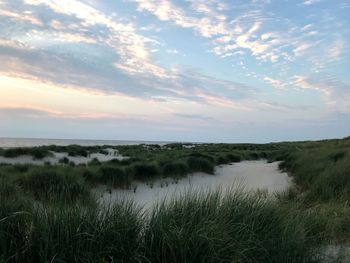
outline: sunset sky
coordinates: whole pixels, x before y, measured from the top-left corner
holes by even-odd
[[[243,142],[260,142],[330,138],[350,136],[350,0],[112,0],[0,0],[0,137],[59,138],[176,141]]]

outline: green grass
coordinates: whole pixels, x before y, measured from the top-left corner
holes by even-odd
[[[83,177],[72,173],[71,170],[65,169],[64,168],[59,170],[50,167],[46,167],[43,169],[34,169],[30,172],[23,176],[21,176],[17,179],[18,183],[22,188],[25,191],[31,194],[36,199],[41,201],[60,202],[67,202],[72,203],[79,199],[84,200],[88,200],[90,195],[89,190],[85,184]]]
[[[280,165],[280,168],[290,172],[293,176],[295,181],[304,193],[306,202],[324,202],[331,201],[335,199],[340,200],[349,200],[350,196],[350,143],[348,139],[343,141],[329,141],[314,143],[306,143],[304,147],[290,153]]]
[[[189,171],[189,169],[187,165],[183,162],[175,161],[176,162],[171,162],[165,163],[162,167],[162,173],[164,176],[168,176],[183,177],[187,175]]]
[[[209,174],[213,174],[215,166],[213,162],[212,163],[209,159],[202,157],[196,157],[192,156],[187,159],[187,164],[189,168],[189,171],[194,172],[204,172]]]
[[[36,166],[32,165],[0,165],[0,262],[203,262],[289,262],[320,262],[320,248],[332,244],[347,244],[350,240],[350,139],[309,142],[261,144],[201,144],[191,148],[184,148],[182,144],[173,144],[162,147],[155,145],[114,146],[122,155],[131,157],[126,160],[101,163],[95,160],[83,166],[57,165]],[[129,188],[134,179],[145,181],[163,177],[179,177],[198,171],[213,173],[215,165],[257,159],[266,159],[270,161],[282,161],[279,168],[292,175],[296,186],[269,199],[262,193],[244,193],[237,191],[226,193],[215,192],[207,193],[189,193],[177,200],[161,204],[151,214],[145,215],[136,205],[126,202],[117,203],[110,207],[98,205],[90,193],[97,184],[104,184],[116,188]],[[49,146],[43,149],[49,151],[82,152],[81,148],[89,153],[102,151],[108,147]]]
[[[118,187],[128,189],[130,188],[133,178],[130,174],[126,173],[125,169],[119,167],[107,166],[102,166],[99,171],[101,175],[99,180],[97,181],[102,181],[103,183],[107,185],[115,188]]]
[[[135,177],[133,178],[144,181],[147,180],[154,178],[160,175],[161,172],[160,169],[159,165],[156,163],[136,163],[132,165],[130,170],[131,174]]]
[[[307,221],[300,216],[296,217],[291,213],[286,213],[280,209],[278,205],[270,200],[258,195],[245,194],[241,192],[233,192],[223,196],[219,191],[211,193],[204,193],[188,194],[179,199],[173,201],[169,204],[163,204],[152,214],[148,228],[145,234],[145,253],[151,262],[313,262],[312,258],[316,256],[315,249],[318,239],[309,233]]]
[[[241,192],[232,192],[225,194],[218,192],[209,193],[192,193],[166,204],[162,204],[148,216],[143,215],[140,209],[128,202],[117,203],[112,206],[80,205],[45,205],[29,209],[27,216],[19,217],[14,222],[16,208],[6,213],[7,217],[12,214],[14,218],[10,220],[2,220],[1,228],[10,238],[0,240],[1,248],[0,254],[2,262],[165,262],[317,262],[316,248],[322,241],[321,236],[314,235],[309,227],[310,217],[296,217],[294,213],[283,210],[274,202],[259,195],[245,194]],[[9,242],[15,242],[10,249],[5,245]],[[3,202],[0,207],[0,212],[5,211]]]
[[[31,199],[22,192],[21,188],[2,177],[0,180],[0,262],[20,262],[21,254],[27,249],[26,242],[26,232],[30,226],[29,224],[31,215]]]
[[[28,155],[33,156],[34,159],[39,160],[40,160],[52,154],[47,150],[39,147],[34,147],[32,148],[11,148],[1,151],[0,150],[0,154],[7,158],[13,158],[18,157],[22,155]]]

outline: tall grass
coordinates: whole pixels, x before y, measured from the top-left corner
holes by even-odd
[[[171,150],[162,147],[124,146],[117,149],[130,156],[129,160],[104,163],[92,163],[85,167],[56,166],[0,165],[0,262],[190,262],[289,262],[321,262],[320,248],[330,242],[342,242],[350,240],[350,139],[329,141],[258,145],[248,144],[235,145],[221,144],[203,144],[187,150],[180,144],[170,145]],[[213,174],[215,164],[262,158],[283,161],[279,167],[293,175],[296,187],[270,198],[260,194],[244,193],[240,191],[199,193],[186,194],[179,199],[161,204],[147,216],[141,213],[140,209],[131,203],[123,202],[108,206],[98,205],[91,196],[88,181],[92,183],[105,183],[115,187],[124,187],[129,184],[131,179],[147,180],[162,176],[178,176],[188,171],[201,171]],[[97,151],[103,149],[97,147],[90,150]]]
[[[112,187],[114,187],[129,188],[132,182],[133,178],[131,174],[126,173],[125,169],[119,167],[107,166],[101,166],[100,171],[101,177],[99,181],[101,181],[106,184]]]
[[[167,176],[175,176],[182,177],[187,175],[189,171],[188,167],[185,163],[181,162],[169,162],[165,164],[164,164],[162,168],[162,173],[164,177]]]
[[[209,160],[207,158],[201,157],[192,157],[194,156],[187,158],[187,164],[191,172],[204,172],[209,174],[213,174],[215,165]]]
[[[0,178],[0,262],[21,262],[23,253],[27,250],[27,233],[30,227],[30,221],[32,205],[30,198],[23,193],[20,188],[4,178]]]
[[[40,160],[46,157],[51,155],[51,153],[47,150],[40,147],[34,147],[32,148],[11,148],[4,150],[1,152],[0,153],[5,157],[10,158],[14,158],[23,155],[29,155],[33,156],[34,159],[38,159]]]
[[[153,162],[149,163],[136,163],[132,165],[128,171],[137,179],[142,180],[146,180],[154,178],[160,175],[161,171],[158,164],[154,162],[152,163]]]
[[[350,148],[347,143],[347,141],[331,142],[322,142],[312,144],[293,152],[289,153],[280,165],[281,169],[290,172],[298,186],[304,191],[305,201],[310,202],[327,202],[336,199],[344,201],[350,199]]]
[[[151,262],[312,262],[315,257],[315,247],[316,241],[314,236],[308,236],[308,229],[302,217],[296,218],[290,214],[282,212],[274,202],[258,195],[245,194],[241,192],[232,192],[225,196],[218,192],[204,194],[187,194],[180,199],[174,200],[170,203],[161,205],[151,216],[149,227],[145,233],[145,253]]]
[[[35,169],[29,173],[24,176],[19,177],[18,181],[20,186],[26,191],[30,193],[38,200],[42,201],[63,202],[67,202],[71,203],[77,200],[83,200],[87,201],[90,196],[90,192],[85,184],[84,180],[80,175],[72,174],[70,170],[64,169],[59,170],[48,167],[45,167],[45,169]]]
[[[140,236],[142,224],[142,217],[138,209],[134,207],[132,203],[123,203],[102,208],[77,206],[69,207],[45,207],[37,210],[32,223],[35,227],[30,237],[28,257],[33,259],[37,262],[136,262],[141,259],[139,253],[139,246],[141,245]]]
[[[239,192],[231,192],[224,195],[218,191],[209,193],[189,193],[176,200],[161,204],[149,216],[144,216],[139,208],[131,203],[125,201],[112,206],[52,205],[39,206],[31,211],[31,216],[25,218],[22,225],[10,220],[2,220],[1,229],[5,234],[18,235],[19,240],[13,239],[11,249],[2,250],[0,259],[4,262],[162,262],[276,262],[317,262],[316,248],[321,240],[310,234],[307,217],[298,216],[280,209],[278,205],[270,200],[258,195],[246,194]],[[4,239],[0,239],[0,244],[5,247]],[[0,211],[4,211],[4,206],[1,202]]]

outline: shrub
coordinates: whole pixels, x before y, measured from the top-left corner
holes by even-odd
[[[34,159],[36,159],[40,160],[50,155],[50,152],[47,150],[43,148],[39,147],[35,147],[31,148],[12,148],[6,149],[3,153],[4,157],[10,158],[14,158],[23,155],[29,155],[33,156]]]
[[[88,164],[90,167],[90,165],[93,166],[97,166],[101,165],[101,163],[97,158],[93,158]]]
[[[70,160],[66,157],[62,157],[64,158],[59,159],[59,163],[64,164],[69,164]]]
[[[80,199],[84,200],[89,198],[89,191],[86,187],[83,178],[79,176],[66,171],[64,172],[47,167],[38,169],[40,168],[34,170],[26,176],[19,179],[20,185],[27,191],[33,194],[36,199],[43,201],[51,201],[74,202]]]
[[[241,157],[239,155],[235,154],[227,154],[226,157],[230,162],[239,162],[241,161]]]
[[[188,172],[188,168],[186,164],[181,162],[173,162],[169,163],[163,164],[162,171],[163,176],[181,176],[179,177],[185,176]]]
[[[81,156],[86,157],[88,156],[88,152],[85,147],[77,145],[69,145],[71,146],[67,146],[67,149],[68,155],[73,157],[76,156]]]
[[[133,164],[131,169],[134,176],[136,178],[140,180],[145,180],[153,178],[160,175],[160,170],[158,164],[154,163],[135,163],[137,164]]]
[[[121,164],[121,161],[120,160],[115,158],[115,159],[110,160],[106,162],[105,163],[113,165],[117,165]]]
[[[251,160],[258,160],[260,158],[258,153],[254,152],[252,152],[248,154],[250,155],[247,157]]]
[[[26,152],[24,148],[8,148],[10,149],[6,149],[3,154],[5,156],[3,157],[9,158],[13,158],[23,155],[27,154],[26,153]]]
[[[332,161],[337,162],[339,160],[343,159],[345,157],[346,153],[345,151],[337,151],[339,152],[331,153],[329,156],[329,157]]]
[[[219,165],[226,164],[230,162],[230,161],[226,156],[220,155],[216,160],[216,164]]]
[[[39,148],[33,148],[30,152],[34,159],[40,160],[50,155],[50,154],[47,150]]]
[[[29,165],[23,164],[15,164],[14,166],[13,164],[13,168],[16,172],[17,171],[21,173],[24,173],[29,171]]]
[[[131,184],[132,179],[131,176],[125,173],[124,169],[118,167],[106,166],[102,166],[100,169],[101,176],[101,180],[102,182],[111,186],[114,187],[129,188]]]
[[[99,153],[104,155],[108,155],[109,153],[107,150],[103,149],[102,148],[99,152]]]
[[[207,159],[202,157],[189,157],[187,160],[187,164],[191,172],[204,172],[209,174],[213,174],[214,172],[214,164]]]
[[[189,157],[203,158],[204,159],[208,160],[208,161],[213,163],[215,162],[215,158],[212,156],[198,152],[194,152],[190,154]]]

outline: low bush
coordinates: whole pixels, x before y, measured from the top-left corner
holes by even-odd
[[[177,176],[182,177],[187,175],[189,171],[187,166],[185,163],[181,162],[173,162],[169,163],[165,163],[162,167],[162,172],[163,176]]]
[[[4,157],[11,158],[15,158],[24,155],[29,155],[36,159],[40,160],[46,157],[51,155],[51,153],[47,150],[43,148],[39,147],[34,147],[32,148],[11,148],[4,150],[3,155]]]
[[[32,193],[35,198],[42,201],[63,202],[75,202],[79,200],[88,200],[90,196],[89,191],[85,185],[83,178],[78,175],[74,174],[68,170],[59,170],[48,167],[43,168],[38,168],[34,170],[25,176],[18,178],[20,186],[28,192]]]
[[[88,152],[85,147],[77,145],[69,145],[71,146],[67,146],[67,149],[68,155],[73,157],[76,156],[81,156],[86,157],[88,156]]]
[[[102,182],[112,187],[129,188],[131,184],[132,180],[132,179],[131,175],[126,173],[124,169],[118,167],[108,166],[103,166],[100,168],[101,180]]]
[[[240,162],[241,160],[241,156],[240,156],[236,154],[227,154],[226,157],[230,162]]]
[[[102,148],[99,152],[99,153],[104,155],[108,155],[109,153],[107,150],[103,149]]]
[[[69,164],[70,160],[66,157],[62,157],[64,158],[59,159],[59,163],[62,164]]]
[[[101,165],[101,163],[97,158],[93,158],[88,164],[90,166],[97,166]]]
[[[3,155],[4,157],[9,158],[14,158],[19,156],[24,155],[27,153],[24,148],[11,148],[4,150]]]
[[[226,157],[228,156],[222,155],[221,155],[217,157],[216,161],[216,165],[219,165],[226,164],[230,163],[230,160]]]
[[[160,169],[157,163],[136,163],[131,166],[131,171],[133,175],[136,179],[143,180],[154,178],[160,175]]]
[[[191,172],[204,172],[209,174],[213,174],[214,172],[214,164],[207,159],[202,157],[189,157],[187,160],[187,164]]]

